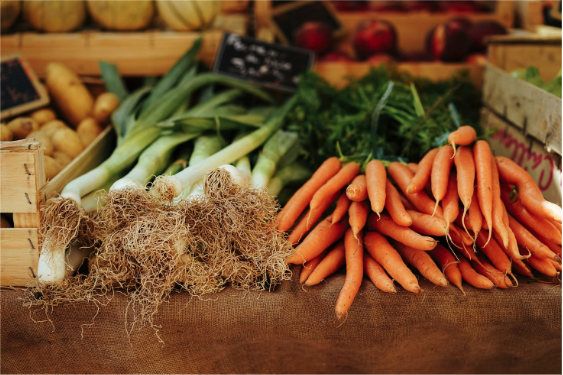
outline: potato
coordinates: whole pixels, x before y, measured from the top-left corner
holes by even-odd
[[[56,115],[55,115],[54,111],[48,108],[44,108],[36,111],[31,114],[30,117],[36,120],[40,126],[41,126],[51,121],[56,119]]]
[[[54,133],[60,129],[68,128],[66,124],[63,122],[59,120],[52,120],[45,124],[41,127],[41,131],[45,133],[50,137],[52,137]]]
[[[90,133],[86,133],[84,134],[78,134],[82,143],[85,146],[83,147],[87,147],[98,137],[95,135]]]
[[[55,102],[68,122],[75,128],[83,119],[92,116],[94,105],[94,99],[90,93],[74,72],[64,65],[60,63],[49,63],[45,68],[45,76],[47,88]]]
[[[80,122],[80,123],[75,131],[79,134],[93,134],[97,136],[98,135],[103,131],[103,129],[98,122],[93,118],[89,117]]]
[[[7,124],[13,134],[14,140],[24,139],[31,133],[35,131],[39,130],[39,124],[33,119],[29,117],[18,117]]]
[[[64,169],[66,166],[72,162],[72,158],[63,152],[62,152],[57,151],[53,152],[52,158]]]
[[[0,127],[1,128],[0,135],[0,141],[12,141],[13,139],[13,134],[9,127],[7,125],[3,124],[1,124]]]
[[[37,132],[30,133],[27,138],[33,138],[43,146],[44,150],[44,155],[51,156],[53,156],[52,155],[54,151],[54,147],[52,142],[49,136],[44,132],[40,131],[35,131]]]
[[[1,216],[0,214],[0,228],[12,228],[12,227],[8,219],[2,214]]]
[[[49,156],[44,156],[44,162],[45,176],[47,180],[50,180],[54,178],[62,169],[62,168],[54,159]]]
[[[95,101],[93,113],[94,117],[99,123],[104,124],[108,122],[112,113],[116,110],[120,103],[119,98],[115,94],[108,92],[99,95]]]
[[[84,150],[84,147],[81,140],[77,133],[73,130],[69,128],[60,129],[54,133],[51,138],[56,151],[62,152],[74,159],[76,157]]]

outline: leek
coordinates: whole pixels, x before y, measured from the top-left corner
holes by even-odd
[[[273,134],[263,147],[252,173],[252,186],[255,188],[262,188],[268,186],[269,181],[275,172],[277,163],[298,141],[297,133],[286,132],[282,130],[278,130],[275,134]]]
[[[177,173],[187,167],[190,156],[192,152],[193,148],[191,144],[188,144],[181,147],[180,153],[174,163],[170,164],[167,169],[162,174],[168,175],[172,175]]]
[[[285,167],[278,170],[275,174],[271,179],[267,187],[269,193],[274,196],[277,196],[283,188],[287,185],[291,183],[297,182],[301,182],[307,180],[312,176],[312,172],[300,163],[296,162]]]
[[[246,154],[235,162],[235,167],[240,171],[250,180],[251,178],[251,166],[249,158]],[[241,132],[233,141],[237,141],[241,139],[245,136],[249,134],[245,132]]]
[[[117,69],[116,65],[114,64],[103,61],[100,61],[99,65],[102,78],[106,87],[107,91],[113,93],[118,97],[121,103],[129,95],[122,78]]]

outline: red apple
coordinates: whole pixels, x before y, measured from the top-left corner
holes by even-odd
[[[496,35],[502,35],[507,34],[507,31],[503,25],[495,21],[481,21],[473,25],[469,34],[471,46],[470,49],[473,52],[485,52],[486,50],[485,38],[489,36]]]
[[[368,20],[363,22],[359,25],[354,37],[353,45],[356,52],[360,59],[364,59],[374,54],[383,53],[394,53],[396,49],[397,41],[396,33],[394,27],[389,23],[385,21],[375,20]]]
[[[339,51],[335,51],[327,54],[322,58],[322,61],[331,62],[345,62],[354,61],[349,55],[343,52]]]
[[[333,36],[332,31],[326,24],[318,22],[306,22],[300,27],[296,33],[295,41],[295,45],[302,48],[311,50],[318,54],[325,52],[331,48],[333,44]]]
[[[462,61],[466,56],[469,51],[470,43],[469,34],[460,22],[456,21],[449,21],[444,24],[438,26],[434,29],[430,38],[430,49],[435,59],[448,62]]]

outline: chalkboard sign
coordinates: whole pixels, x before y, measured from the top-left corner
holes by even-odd
[[[34,73],[25,60],[20,55],[12,55],[10,56],[2,57],[0,65],[0,86],[1,90],[0,115],[2,119],[44,106],[49,103],[49,99],[45,89],[41,85]]]
[[[299,76],[312,67],[314,60],[314,53],[307,50],[281,45],[272,44],[249,37],[245,37],[232,33],[224,33],[213,70],[217,73],[242,79],[261,85],[286,91],[294,91],[297,86]]]
[[[294,44],[294,39],[297,31],[305,22],[321,22],[328,26],[334,33],[336,38],[345,32],[332,7],[328,2],[322,1],[296,1],[285,5],[277,7],[271,12],[271,20],[278,38],[285,44]]]

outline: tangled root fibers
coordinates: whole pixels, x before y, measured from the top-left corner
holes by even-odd
[[[38,286],[29,290],[28,306],[40,306],[46,309],[64,302],[93,301],[100,305],[114,288],[124,289],[128,295],[131,324],[127,325],[129,333],[137,324],[140,328],[148,324],[158,332],[155,317],[160,306],[177,286],[195,296],[200,296],[221,291],[228,284],[245,290],[270,290],[282,281],[290,279],[290,271],[284,261],[293,251],[292,246],[276,228],[277,204],[265,189],[244,188],[234,183],[226,170],[217,169],[204,176],[204,195],[192,196],[176,205],[142,189],[110,192],[102,197],[107,203],[95,216],[90,241],[95,243],[97,250],[90,260],[90,274],[73,277],[57,288]],[[75,232],[78,224],[72,223]]]

